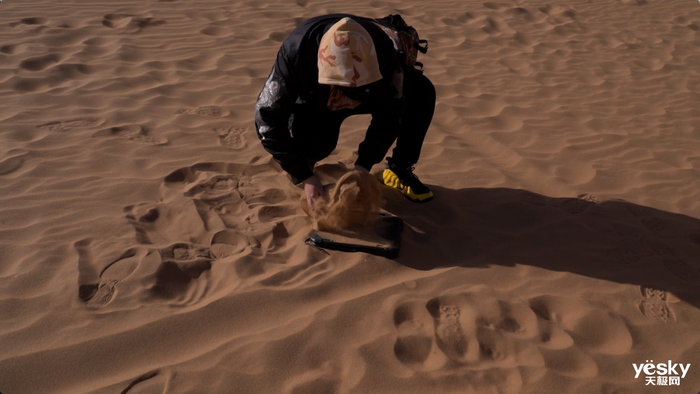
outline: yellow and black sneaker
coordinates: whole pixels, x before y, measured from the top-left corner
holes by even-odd
[[[383,181],[385,185],[401,190],[406,197],[413,202],[421,203],[430,201],[433,197],[433,193],[421,182],[415,174],[413,174],[414,167],[409,167],[404,169],[400,169],[393,165],[390,160],[388,167],[383,171]]]

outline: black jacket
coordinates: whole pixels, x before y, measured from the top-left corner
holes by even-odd
[[[295,178],[305,180],[314,174],[297,146],[290,132],[290,117],[296,110],[313,111],[325,111],[330,90],[330,86],[318,84],[317,55],[321,38],[330,27],[344,17],[350,17],[364,27],[373,39],[382,78],[377,89],[373,89],[370,97],[362,101],[362,107],[373,115],[364,140],[359,147],[357,164],[368,169],[381,161],[398,135],[399,126],[405,105],[402,93],[402,72],[397,54],[390,38],[369,19],[346,14],[335,14],[316,17],[305,21],[293,30],[280,47],[275,63],[255,106],[255,117],[257,133],[264,147],[285,170]]]

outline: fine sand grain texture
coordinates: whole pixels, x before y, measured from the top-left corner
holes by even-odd
[[[313,394],[455,393],[498,394],[696,393],[700,388],[700,35],[700,3],[695,0],[432,1],[198,0],[95,1],[3,0],[0,4],[0,391],[4,394],[183,394],[188,393]],[[382,186],[383,208],[405,221],[400,257],[394,260],[357,253],[324,252],[303,243],[314,225],[298,204],[302,193],[262,148],[254,131],[253,108],[282,40],[303,19],[335,11],[375,17],[399,13],[430,42],[430,51],[419,58],[438,92],[437,108],[415,173],[436,193],[433,202],[414,205],[396,191]],[[336,151],[316,168],[329,189],[352,165],[370,118],[366,116],[346,121]],[[647,362],[692,364],[679,386],[650,386],[632,366]]]

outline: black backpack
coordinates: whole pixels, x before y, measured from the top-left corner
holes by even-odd
[[[422,73],[423,64],[417,61],[417,53],[420,52],[424,54],[428,51],[428,40],[420,39],[416,30],[407,24],[399,14],[392,14],[386,17],[378,19],[371,20],[380,27],[389,37],[392,41],[395,49],[399,55],[402,66],[415,69]]]

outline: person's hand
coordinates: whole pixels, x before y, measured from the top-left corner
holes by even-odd
[[[325,193],[324,188],[319,179],[315,175],[303,181],[306,198],[309,209],[313,211],[315,203],[318,199],[323,197]]]
[[[365,173],[369,173],[369,171],[365,168],[361,166],[356,164],[355,166],[355,170]]]

